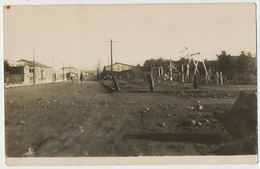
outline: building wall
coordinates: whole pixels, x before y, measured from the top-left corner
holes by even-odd
[[[122,64],[118,63],[120,64],[114,64],[113,67],[113,71],[118,72],[120,72],[126,70],[130,70],[134,68],[134,66],[126,65]],[[105,69],[107,71],[111,71],[111,66],[106,66]]]
[[[65,69],[64,67],[64,74],[70,73],[79,74],[80,74],[80,69],[72,67],[70,68],[66,67]]]
[[[31,81],[29,80],[32,80],[32,74],[30,72],[30,68],[27,66],[25,66],[24,69],[24,79],[23,83],[28,84],[33,82]]]
[[[8,83],[6,84],[13,83],[22,83],[24,79],[23,77],[24,73],[24,67],[19,66],[17,67],[10,67],[8,72],[4,72],[4,83]]]
[[[35,83],[43,83],[52,82],[52,69],[50,68],[45,68],[47,67],[42,68],[38,67],[35,67]],[[24,82],[22,82],[26,84],[33,83],[33,67],[31,67],[25,66],[24,69]]]
[[[56,70],[54,73],[54,81],[62,81],[67,79],[65,78],[63,78],[63,71],[61,70]]]
[[[50,68],[44,68],[36,67],[35,70],[36,79],[35,77],[36,81],[36,83],[45,82],[51,82],[52,80],[52,69]]]
[[[4,82],[5,83],[9,84],[14,83],[22,83],[23,81],[23,75],[21,74],[7,74],[9,75],[5,75]]]

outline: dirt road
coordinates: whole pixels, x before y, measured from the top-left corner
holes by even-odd
[[[222,109],[229,110],[237,98],[228,98],[224,99],[212,98],[185,98],[157,93],[145,93],[141,92],[131,93],[110,93],[106,89],[100,82],[94,81],[86,81],[82,83],[71,82],[40,85],[5,89],[5,121],[6,155],[9,157],[20,157],[28,155],[28,148],[32,147],[32,155],[38,157],[64,157],[87,156],[143,156],[186,155],[209,155],[213,154],[216,147],[222,143],[229,142],[231,138],[224,128],[212,115],[212,111],[221,105]],[[186,126],[182,126],[178,127],[178,124],[188,120],[195,120],[200,125]],[[192,110],[191,107],[198,100],[203,107],[203,110]]]

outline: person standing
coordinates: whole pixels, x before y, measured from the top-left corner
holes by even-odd
[[[83,82],[84,79],[83,74],[81,71],[80,77],[80,81]]]

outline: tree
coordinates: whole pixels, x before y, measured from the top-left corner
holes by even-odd
[[[236,66],[235,62],[231,59],[231,55],[226,53],[225,51],[222,51],[220,55],[217,55],[217,63],[218,71],[224,73],[222,74],[228,78],[226,79],[230,79],[230,80],[234,78],[236,74]]]
[[[246,53],[243,51],[242,50],[238,58],[237,63],[237,70],[238,74],[240,74],[244,75],[249,73],[253,74],[254,73],[255,63],[255,59],[253,58],[251,53],[250,52]]]
[[[143,70],[148,71],[152,70],[151,69],[151,65],[152,66],[158,65],[156,66],[160,65],[164,65],[168,64],[168,66],[170,61],[165,59],[159,58],[157,59],[150,59],[145,61],[144,63]]]
[[[10,66],[7,60],[4,60],[4,72],[9,72],[11,67]]]
[[[182,65],[189,63],[189,60],[183,57],[181,58],[177,61],[174,62],[178,70],[181,70],[182,69]]]
[[[244,84],[249,84],[256,83],[256,63],[255,58],[253,58],[251,53],[250,52],[246,53],[243,51],[242,50],[236,62],[237,69],[237,79],[239,83]]]
[[[218,71],[218,61],[214,60],[205,60],[205,64],[206,64],[208,70],[211,70],[211,72],[215,72],[214,73]]]

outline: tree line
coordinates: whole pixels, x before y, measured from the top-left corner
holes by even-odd
[[[256,57],[254,56],[249,52],[247,52],[241,51],[239,55],[237,56],[232,56],[225,51],[220,52],[222,53],[216,55],[218,59],[214,60],[206,60],[204,61],[209,72],[211,77],[214,78],[216,72],[222,72],[223,74],[224,79],[225,83],[242,84],[255,84],[256,82],[257,65],[256,64]],[[170,70],[169,66],[166,65],[170,65],[170,59],[167,59],[159,58],[157,59],[149,59],[145,61],[143,66],[138,65],[138,67],[141,67],[143,71],[151,71],[151,67],[154,65],[160,65],[164,66],[165,70],[165,72],[169,72]],[[181,72],[183,67],[181,66],[188,64],[189,60],[183,57],[178,60],[172,61],[172,64]],[[201,76],[205,76],[205,71],[203,65],[204,64],[199,63],[198,65],[198,69],[200,73]],[[190,61],[190,73],[193,73],[195,66],[192,61],[191,63]],[[186,69],[185,65],[183,71],[186,72],[187,68]]]

